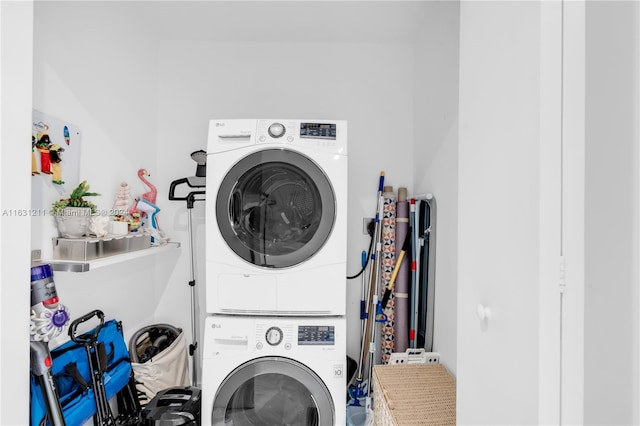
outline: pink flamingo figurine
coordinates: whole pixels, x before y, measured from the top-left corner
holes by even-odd
[[[157,191],[156,187],[147,180],[144,176],[150,176],[150,173],[145,169],[138,169],[138,176],[142,181],[144,183],[148,186],[150,190],[142,195],[142,198],[146,200],[155,205],[157,196]]]

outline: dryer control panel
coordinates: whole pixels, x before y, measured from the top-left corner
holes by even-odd
[[[337,135],[337,125],[334,123],[302,122],[299,125],[299,137],[305,139],[314,139],[335,140]],[[286,123],[286,125],[279,122],[273,122],[268,126],[267,131],[268,135],[275,139],[285,136],[288,132],[289,136],[286,138],[290,142],[294,141],[293,133],[295,133],[296,123]],[[259,137],[260,142],[265,142],[266,138],[264,135]]]
[[[251,147],[257,145],[269,145],[273,147],[291,146],[303,149],[312,148],[324,152],[347,156],[347,122],[343,120],[301,119],[229,119],[227,120],[211,120],[209,124],[208,144],[207,153],[212,154],[231,151],[245,147]]]
[[[341,140],[341,125],[346,126],[339,122],[315,120],[294,121],[288,120],[258,120],[255,140],[259,144],[279,144],[296,145],[310,147],[314,147],[326,151],[340,153],[344,153],[346,146],[346,142],[343,134]]]
[[[335,123],[310,123],[304,122],[300,124],[300,138],[309,138],[326,139],[335,140],[336,138],[337,127]]]
[[[335,327],[333,326],[300,325],[298,327],[298,345],[335,345]]]

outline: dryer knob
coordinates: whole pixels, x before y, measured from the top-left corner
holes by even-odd
[[[269,126],[268,131],[269,135],[273,137],[273,138],[277,138],[282,137],[285,133],[285,127],[280,123],[274,123]]]
[[[270,327],[267,331],[265,335],[265,338],[268,344],[272,346],[275,346],[281,343],[283,339],[283,334],[282,330],[278,327],[273,326],[275,327]]]

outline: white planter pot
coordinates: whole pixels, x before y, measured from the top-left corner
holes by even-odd
[[[128,222],[112,221],[110,223],[110,234],[115,235],[127,235],[128,233]]]
[[[66,207],[61,214],[56,216],[57,227],[61,237],[68,238],[79,238],[88,234],[89,230],[89,225],[91,217],[91,207]]]

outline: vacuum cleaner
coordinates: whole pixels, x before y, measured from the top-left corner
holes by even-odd
[[[30,348],[31,368],[32,372],[38,379],[45,403],[47,418],[52,426],[64,426],[65,422],[54,381],[51,372],[52,362],[48,342],[62,333],[68,323],[70,318],[67,310],[59,301],[53,277],[53,271],[51,265],[46,264],[31,267],[31,310],[30,333]]]

